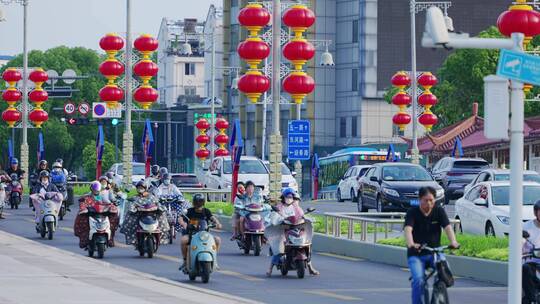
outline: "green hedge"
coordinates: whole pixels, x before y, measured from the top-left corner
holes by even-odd
[[[314,231],[318,233],[325,233],[325,222],[326,220],[324,215],[309,215],[315,219],[314,227]],[[349,224],[348,220],[341,220],[340,225],[341,234],[344,235],[348,234]],[[353,230],[356,235],[362,232],[362,228],[361,224],[357,222],[358,223],[353,223]],[[376,228],[372,225],[368,225],[368,233],[374,233]],[[384,232],[384,227],[378,227],[376,232]],[[330,231],[333,227],[329,227]]]
[[[461,246],[460,249],[449,251],[448,254],[459,256],[475,257],[492,260],[503,261],[508,261],[508,238],[497,238],[481,236],[477,236],[462,234],[458,234],[456,237]],[[387,245],[403,247],[407,247],[403,237],[398,238],[382,239],[376,243]],[[443,245],[447,245],[450,243],[444,234],[441,241]]]

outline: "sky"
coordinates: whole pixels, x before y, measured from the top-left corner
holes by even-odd
[[[70,47],[79,46],[99,50],[99,39],[105,34],[111,32],[121,33],[125,31],[125,0],[29,0],[28,13],[28,50],[36,49],[45,50],[56,46],[65,45]],[[210,4],[222,7],[222,0],[132,0],[132,30],[134,38],[141,33],[148,33],[156,36],[163,17],[173,19],[194,18],[205,20]],[[0,22],[0,55],[14,55],[22,52],[23,18],[23,7],[17,4],[4,5],[0,3],[0,8],[3,12],[6,22]]]

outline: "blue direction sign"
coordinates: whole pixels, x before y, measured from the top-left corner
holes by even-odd
[[[288,158],[291,160],[310,160],[310,122],[307,120],[294,120],[288,122]]]
[[[501,51],[497,69],[497,75],[503,77],[515,80],[522,82],[536,85],[540,85],[540,56],[529,55],[522,52],[503,49]]]

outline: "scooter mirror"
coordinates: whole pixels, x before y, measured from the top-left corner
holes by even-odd
[[[530,235],[526,230],[523,230],[522,233],[522,237],[526,239],[527,239],[531,236]]]
[[[316,209],[311,207],[309,208],[307,208],[307,213],[311,213],[315,211]]]

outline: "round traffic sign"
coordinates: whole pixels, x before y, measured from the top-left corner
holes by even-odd
[[[81,115],[85,115],[85,116],[89,113],[90,109],[90,105],[88,103],[84,102],[78,106],[78,110]]]
[[[65,114],[70,115],[74,114],[76,110],[76,107],[74,103],[70,102],[69,102],[64,105],[64,110]]]
[[[95,115],[94,118],[95,116],[99,117],[104,115],[106,110],[105,106],[101,104],[98,104],[94,106],[94,110],[93,110]]]

